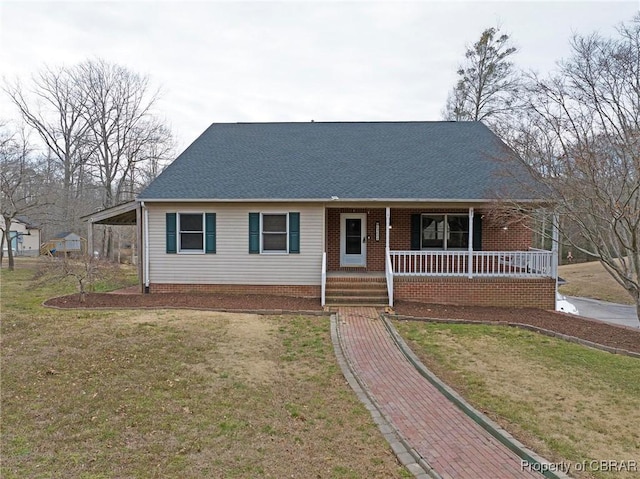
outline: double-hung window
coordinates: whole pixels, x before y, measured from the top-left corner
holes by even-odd
[[[249,214],[249,254],[300,254],[300,212],[265,212],[261,213],[253,212]]]
[[[197,253],[204,253],[204,214],[200,213],[178,213],[179,237],[179,252],[184,253],[190,252]]]
[[[423,214],[421,218],[421,249],[467,249],[469,244],[469,221],[468,216],[462,215],[445,214],[439,215]]]
[[[288,213],[279,214],[263,213],[261,224],[262,252],[267,253],[288,253]]]

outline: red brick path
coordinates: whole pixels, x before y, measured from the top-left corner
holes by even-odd
[[[543,476],[521,470],[521,460],[467,416],[425,379],[417,371],[405,358],[392,340],[374,308],[340,308],[338,322],[342,348],[354,371],[382,412],[405,440],[445,479],[478,479],[539,478]]]

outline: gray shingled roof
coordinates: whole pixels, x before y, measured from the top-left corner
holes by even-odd
[[[213,124],[198,138],[139,195],[141,200],[172,199],[246,200],[251,199],[327,199],[336,195],[340,200],[359,199],[405,199],[474,200],[495,198],[497,190],[510,190],[512,198],[527,199],[515,182],[502,174],[506,163],[513,172],[516,162],[510,150],[481,122],[392,122],[332,123],[305,123]]]

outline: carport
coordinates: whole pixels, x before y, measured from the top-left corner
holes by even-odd
[[[132,201],[92,213],[80,218],[88,222],[87,245],[87,251],[94,252],[94,225],[132,226],[136,225],[136,248],[138,252],[138,275],[141,292],[145,291],[143,278],[145,272],[144,265],[147,263],[142,259],[145,257],[143,245],[142,216],[142,206],[140,202],[136,201]]]

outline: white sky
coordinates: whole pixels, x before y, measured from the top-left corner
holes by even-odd
[[[43,66],[71,65],[89,58],[102,58],[150,76],[153,84],[163,89],[157,112],[171,126],[180,152],[213,122],[431,120],[439,120],[448,93],[456,80],[456,68],[463,59],[465,47],[477,40],[484,28],[499,24],[521,50],[514,61],[521,67],[547,73],[558,60],[569,55],[569,40],[572,35],[596,32],[612,36],[615,26],[630,19],[640,10],[640,0],[572,2],[470,2],[448,1],[271,2],[207,1],[191,2],[125,1],[41,2],[0,0],[0,73],[8,79],[26,79]],[[0,119],[17,118],[17,113],[2,94],[0,101]]]

